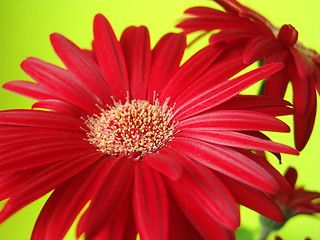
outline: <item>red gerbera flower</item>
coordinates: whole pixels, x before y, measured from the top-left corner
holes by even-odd
[[[279,223],[273,221],[264,217],[261,217],[261,222],[264,230],[262,234],[266,237],[270,232],[280,229],[288,220],[297,215],[302,214],[312,215],[320,212],[320,193],[306,190],[302,187],[296,187],[297,171],[293,168],[289,168],[285,174],[285,178],[291,186],[291,192],[282,193],[280,192],[272,196],[274,200],[281,208],[284,214],[285,218],[283,222]]]
[[[221,55],[222,50],[213,46],[206,47],[180,66],[181,59],[186,46],[184,34],[166,34],[151,51],[148,30],[144,27],[130,27],[125,30],[118,42],[108,21],[101,15],[97,15],[94,22],[93,51],[82,50],[61,35],[55,33],[51,37],[52,45],[67,69],[61,68],[35,58],[29,58],[22,63],[22,68],[36,82],[14,81],[3,85],[7,89],[38,100],[31,110],[9,110],[0,112],[1,149],[0,164],[0,200],[10,198],[0,214],[1,222],[29,203],[53,190],[38,218],[32,236],[33,240],[62,239],[81,210],[85,209],[77,228],[77,236],[85,234],[86,239],[135,239],[138,232],[143,239],[234,239],[233,230],[239,226],[239,215],[237,203],[243,204],[275,220],[284,220],[281,211],[266,194],[288,189],[285,179],[265,160],[247,149],[298,154],[293,148],[271,141],[259,131],[289,131],[288,126],[273,116],[290,113],[287,102],[263,96],[242,96],[237,93],[263,78],[280,70],[284,64],[273,63],[237,77],[231,78],[246,66],[236,52]]]
[[[285,174],[285,178],[288,182],[292,188],[289,193],[278,193],[275,195],[273,197],[277,203],[281,206],[288,219],[296,215],[301,214],[307,214],[311,215],[316,213],[320,213],[320,193],[306,190],[302,187],[296,187],[297,171],[293,168],[289,168]]]
[[[308,141],[313,128],[316,112],[316,89],[320,92],[320,56],[315,51],[305,48],[298,40],[298,32],[292,25],[284,25],[279,29],[274,26],[264,17],[251,9],[244,6],[234,0],[213,0],[224,8],[226,12],[206,7],[193,7],[184,12],[193,16],[185,19],[177,26],[183,29],[185,33],[189,33],[201,30],[208,32],[215,30],[221,30],[213,33],[210,39],[210,44],[226,44],[231,48],[243,49],[243,61],[246,63],[252,63],[258,60],[263,60],[264,64],[282,61],[286,64],[284,68],[276,74],[269,76],[264,91],[265,95],[283,98],[289,82],[291,81],[293,89],[294,117],[294,121],[295,143],[298,150],[302,150]]]

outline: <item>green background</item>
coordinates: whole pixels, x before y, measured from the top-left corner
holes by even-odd
[[[50,0],[0,0],[0,84],[12,80],[25,80],[30,79],[20,70],[19,63],[29,56],[34,56],[59,65],[62,65],[51,48],[49,40],[49,34],[55,32],[61,33],[69,38],[79,46],[85,48],[89,48],[92,40],[92,21],[95,13],[103,13],[111,22],[118,36],[128,25],[147,25],[150,31],[153,44],[165,33],[179,30],[173,28],[182,16],[183,10],[196,5],[209,6],[217,6],[209,0],[164,0],[158,1],[136,0]],[[290,23],[299,31],[299,39],[303,44],[320,52],[320,40],[319,16],[320,2],[316,0],[301,1],[295,0],[259,0],[245,0],[241,2],[253,8],[267,17],[277,26]],[[283,173],[288,166],[297,167],[299,174],[298,185],[304,185],[308,190],[320,191],[319,156],[320,124],[317,120],[309,143],[299,157],[283,155],[283,165],[278,165],[276,160],[271,159],[275,166]],[[26,207],[13,216],[0,226],[0,240],[25,240],[29,239],[35,219],[47,197],[44,197]],[[315,240],[320,240],[320,219],[319,215],[315,217],[305,216],[295,217],[281,230],[277,234],[286,240],[301,240],[308,236]],[[239,231],[238,238],[247,240],[256,239],[258,231],[258,224],[257,215],[248,209],[242,209],[242,227]],[[29,108],[33,101],[0,89],[0,110],[19,108]],[[269,135],[275,140],[293,146],[292,136],[288,134],[273,134]],[[72,229],[65,239],[74,240],[74,229]],[[195,45],[193,51],[200,47],[203,42]],[[291,118],[284,118],[284,120],[291,124]],[[269,239],[274,239],[274,233]]]

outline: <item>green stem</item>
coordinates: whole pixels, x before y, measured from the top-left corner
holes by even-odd
[[[262,226],[259,238],[258,240],[266,240],[269,235],[273,230],[274,229],[264,226]]]

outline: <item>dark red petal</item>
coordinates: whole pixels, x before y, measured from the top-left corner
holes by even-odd
[[[310,110],[314,101],[315,95],[315,91],[314,84],[315,83],[311,82],[311,78],[301,78],[297,71],[296,66],[292,64],[291,63],[288,67],[289,75],[292,83],[293,91],[293,101],[294,107],[296,111],[300,116],[304,117]]]
[[[233,15],[238,15],[243,18],[249,19],[250,21],[255,23],[259,29],[264,30],[264,32],[270,32],[272,31],[268,28],[273,25],[264,17],[257,12],[245,6],[240,4],[238,1],[234,0],[213,0],[217,3],[223,7],[226,11],[227,12]]]
[[[161,91],[161,95],[159,98],[160,101],[163,102],[169,97],[173,99],[181,93],[193,82],[206,71],[212,62],[221,54],[222,50],[221,48],[209,46],[198,52],[190,58],[187,62],[183,64],[177,72],[173,75],[171,79],[169,79],[164,87]]]
[[[53,189],[60,184],[69,179],[84,169],[102,156],[96,153],[90,155],[86,155],[83,157],[78,156],[78,157],[72,159],[68,159],[68,161],[61,161],[57,163],[52,165],[44,170],[33,176],[25,182],[24,187],[19,189],[10,196],[10,198],[0,213],[0,222],[2,222],[14,213],[23,207],[47,193]]]
[[[156,46],[154,48],[152,52],[152,63],[149,83],[148,90],[148,98],[150,102],[152,101],[154,96],[154,92],[159,93],[167,83],[168,79],[178,70],[184,52],[186,47],[186,38],[184,34],[179,34],[169,33],[160,39]]]
[[[297,173],[296,169],[295,169],[291,167],[286,170],[288,171],[286,171],[284,176],[286,180],[287,180],[293,190],[294,188],[296,183],[297,177]]]
[[[60,129],[49,128],[27,127],[20,126],[0,125],[0,142],[1,146],[8,146],[15,143],[24,143],[30,140],[35,140],[40,139],[43,141],[50,141],[51,138],[53,142],[58,141],[59,138],[64,140],[69,139],[82,139],[86,136],[84,132],[77,132]]]
[[[34,99],[39,100],[43,99],[47,99],[52,98],[52,93],[49,92],[42,87],[38,84],[32,82],[22,81],[12,81],[4,84],[3,87],[5,89],[24,96]]]
[[[134,169],[134,162],[128,158],[122,157],[114,159],[109,159],[105,168],[105,175],[99,187],[93,196],[92,201],[83,220],[82,228],[78,232],[85,232],[87,237],[92,239],[109,224],[112,224],[112,220],[116,217],[119,211],[123,211],[121,203],[122,204],[131,200],[130,194],[132,186]],[[112,235],[120,234],[120,232],[114,232],[122,230],[119,227],[108,231],[113,231]]]
[[[42,144],[46,145],[48,142],[52,142],[52,146],[58,146],[69,143],[71,145],[74,143],[78,143],[80,149],[81,144],[86,135],[83,133],[79,133],[67,131],[55,131],[51,129],[46,132],[46,129],[42,129],[39,131],[36,130],[32,133],[33,128],[29,129],[29,128],[15,128],[5,127],[1,128],[0,132],[5,133],[5,135],[0,137],[0,142],[2,147],[0,151],[3,154],[10,154],[10,152],[16,150],[17,146],[27,149],[33,146],[41,146]],[[16,129],[21,132],[16,133]],[[90,145],[87,147],[90,148]]]
[[[239,214],[237,206],[232,196],[222,183],[213,173],[191,161],[184,158],[185,170],[179,181],[167,181],[167,185],[173,195],[174,199],[181,208],[184,213],[189,219],[200,233],[204,235],[204,239],[226,239],[227,231],[223,227],[233,230],[239,225]]]
[[[86,88],[96,96],[96,101],[98,104],[102,104],[106,102],[110,102],[109,96],[110,96],[109,86],[106,83],[101,74],[97,64],[92,58],[87,56],[84,52],[73,43],[69,40],[63,36],[55,33],[50,36],[51,42],[56,52],[67,68],[71,71],[80,79],[79,84]]]
[[[295,45],[298,39],[298,33],[295,28],[291,25],[283,25],[280,29],[277,37],[279,41],[280,41],[286,45],[286,46],[291,47]]]
[[[316,199],[320,200],[320,193],[318,192],[312,192],[306,191],[302,189],[297,189],[290,197],[288,203],[287,202],[287,207],[290,209],[298,208],[301,207],[301,208],[306,207],[309,205],[311,209],[312,205],[312,201]]]
[[[236,132],[224,131],[199,131],[190,129],[190,130],[183,131],[179,132],[179,136],[183,136],[189,138],[197,139],[206,142],[215,144],[241,148],[255,150],[260,150],[274,152],[278,152],[292,154],[298,154],[297,150],[285,145],[267,140],[266,140],[245,134]]]
[[[274,201],[271,197],[246,185],[232,179],[222,174],[218,174],[218,176],[231,192],[239,204],[243,205],[269,218],[274,221],[280,222],[284,220],[284,217],[282,211],[279,207]]]
[[[226,20],[231,19],[235,19],[235,16],[226,13],[220,10],[215,9],[207,7],[193,7],[188,9],[183,13],[188,14],[189,14],[200,17],[214,19],[222,19]]]
[[[186,34],[201,30],[207,31],[211,31],[217,29],[243,29],[241,30],[256,32],[260,30],[256,26],[248,21],[243,20],[242,18],[236,17],[226,13],[216,10],[216,12],[208,17],[196,17],[188,18],[184,19],[181,23],[177,24],[176,27],[182,28]]]
[[[285,113],[293,114],[292,113],[293,109],[291,108],[285,107],[287,106],[291,106],[291,103],[280,98],[272,97],[261,95],[238,95],[233,98],[215,108],[215,109],[219,110],[236,109],[250,110],[257,111],[258,108],[260,112],[264,113],[263,109],[266,108],[275,109],[274,114],[271,114],[271,110],[270,112],[269,110],[267,114],[275,116],[280,115],[285,115]],[[279,110],[282,109],[282,111],[277,111],[275,110]]]
[[[45,141],[43,143],[39,143],[39,142],[35,145],[28,145],[20,146],[16,143],[14,150],[2,152],[0,159],[0,173],[6,173],[14,171],[20,171],[24,169],[36,167],[64,160],[71,158],[83,156],[96,152],[94,146],[87,146],[91,144],[80,142],[82,141],[77,140],[64,140],[64,139],[57,142]]]
[[[126,65],[125,61],[120,44],[116,38],[114,33],[110,24],[104,16],[100,14],[97,14],[94,20],[94,50],[102,72],[105,79],[111,91],[111,94],[115,99],[125,101],[126,99],[127,91],[129,90],[129,86]]]
[[[188,138],[176,137],[175,140],[168,144],[175,149],[184,149],[183,155],[187,156],[195,161],[200,163],[212,169],[259,190],[273,193],[279,190],[279,186],[273,177],[262,167],[244,155],[230,148],[222,146],[219,146]]]
[[[313,106],[313,103],[312,105],[311,110],[305,117],[301,117],[297,114],[294,115],[294,120],[295,140],[296,148],[300,151],[302,151],[311,136],[315,121],[316,113],[317,106],[315,101]],[[303,131],[304,128],[304,133]]]
[[[34,228],[31,239],[34,240],[49,240],[53,239],[58,240],[62,240],[76,218],[80,212],[85,206],[90,199],[93,191],[97,185],[97,182],[101,176],[101,165],[102,161],[98,161],[97,164],[94,164],[67,182],[59,186],[51,195],[42,209]]]
[[[185,119],[193,115],[203,112],[212,108],[228,100],[236,95],[241,91],[245,89],[260,80],[282,69],[284,64],[278,63],[266,65],[242,75],[231,80],[225,81],[209,89],[201,94],[197,95],[185,102],[181,103],[177,103],[177,107],[179,111],[176,116],[177,120]]]
[[[316,90],[317,88],[318,95],[320,92],[320,66],[319,64],[315,64],[315,65],[312,77],[312,79],[313,83],[314,82]]]
[[[280,72],[269,77],[267,78],[269,79],[265,82],[264,93],[264,94],[271,97],[280,98],[280,99],[284,98],[288,85],[289,81],[289,77],[287,71],[282,71]]]
[[[48,166],[49,165],[45,165],[43,166],[30,169],[26,169],[21,171],[17,171],[13,173],[11,172],[10,172],[6,174],[1,174],[0,177],[0,201],[4,200],[8,198],[18,189],[23,188],[25,182],[33,176],[37,174],[39,172],[47,168]]]
[[[270,115],[265,114],[257,112],[241,110],[218,110],[194,116],[178,122],[177,126],[177,130],[191,129],[208,130],[216,130],[249,131],[267,131],[288,132],[291,130],[285,123],[278,119]]]
[[[118,240],[137,240],[137,231],[135,225],[135,220],[132,212],[133,212],[131,204],[130,198],[124,198],[124,200],[118,203],[121,207],[117,210],[117,214],[109,218],[104,222],[104,226],[102,230],[96,235],[85,235],[87,240],[95,240],[99,239],[103,240],[107,239]]]
[[[278,188],[279,191],[275,191],[271,194],[275,193],[280,192],[287,194],[291,192],[291,190],[290,186],[283,176],[279,173],[279,171],[272,166],[268,161],[266,158],[259,156],[259,155],[247,150],[243,149],[237,149],[238,152],[244,155],[249,158],[257,164],[261,166],[261,167],[270,174],[268,175],[273,177],[272,178],[277,182]]]
[[[194,226],[187,218],[183,213],[180,208],[180,206],[173,201],[172,197],[170,197],[169,206],[169,215],[170,213],[169,221],[169,225],[170,229],[169,234],[169,238],[167,239],[178,239],[189,240],[202,239],[202,237],[198,231],[196,230]]]
[[[201,94],[206,91],[213,86],[227,80],[248,66],[243,63],[242,56],[233,56],[229,58],[222,61],[217,60],[206,72],[189,86],[179,95],[173,100],[176,102],[180,102],[182,103],[197,95]]]
[[[31,110],[7,110],[0,112],[0,124],[16,126],[34,127],[51,129],[68,130],[77,132],[82,131],[81,128],[85,123],[80,119],[57,113],[45,111]]]
[[[265,85],[263,91],[265,95],[274,97],[279,98],[284,98],[285,93],[287,89],[288,81],[289,83],[289,78],[287,66],[285,68],[278,72],[267,77],[268,81],[265,81]],[[283,62],[287,65],[289,63],[290,53],[287,49],[283,49],[271,55],[267,56],[264,60],[264,64],[267,64],[277,62]]]
[[[181,176],[182,172],[182,167],[180,163],[179,162],[178,158],[174,153],[169,150],[171,149],[162,148],[157,152],[150,154],[147,155],[143,157],[144,161],[152,168],[157,171],[169,178],[173,180],[176,180]]]
[[[271,38],[267,38],[264,36],[260,36],[262,37],[256,37],[247,42],[246,46],[243,51],[243,61],[248,64],[250,64],[256,61],[264,58],[267,56],[277,52],[281,50],[284,47],[275,39]]]
[[[77,117],[82,117],[80,116],[86,117],[87,115],[87,113],[86,113],[77,107],[73,105],[63,101],[54,99],[51,99],[47,100],[42,100],[33,104],[32,107],[32,109],[49,109],[55,112],[59,112],[70,116]]]
[[[86,110],[90,113],[92,108],[94,108],[96,103],[102,103],[95,94],[87,89],[86,86],[80,85],[80,79],[76,77],[73,73],[67,71],[59,67],[35,58],[29,58],[24,61],[21,64],[22,69],[31,77],[36,81],[48,92],[51,94],[51,98],[63,100],[69,102]]]
[[[148,29],[145,27],[128,27],[123,33],[120,41],[123,52],[126,62],[128,73],[130,88],[130,94],[133,99],[146,99],[150,70],[151,64],[151,60],[150,39]]]
[[[235,41],[239,47],[242,42],[244,43],[248,41],[248,39],[252,38],[257,35],[256,34],[256,33],[249,30],[239,29],[226,29],[223,31],[217,32],[210,36],[209,41],[211,44],[215,44],[221,42],[230,42]]]
[[[149,240],[159,240],[168,239],[169,220],[168,203],[168,198],[166,190],[163,181],[158,173],[142,162],[137,162],[135,165],[134,190],[133,188],[134,194],[133,201],[135,217],[137,228],[142,239]]]
[[[313,99],[310,99],[311,103],[308,107],[310,109],[308,113],[304,116],[300,116],[298,112],[294,114],[294,132],[295,144],[296,148],[300,151],[302,151],[307,143],[311,135],[314,126],[316,114],[317,104],[316,106],[316,101],[315,90],[312,90],[312,94],[309,95],[309,97],[313,97]]]

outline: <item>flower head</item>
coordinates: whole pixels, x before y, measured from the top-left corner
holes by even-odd
[[[293,168],[289,168],[285,173],[285,177],[291,187],[291,191],[288,193],[278,193],[273,196],[276,202],[280,205],[288,219],[296,215],[302,214],[306,214],[310,215],[320,213],[320,193],[306,190],[302,187],[296,187],[297,174],[297,170]]]
[[[306,190],[302,187],[296,187],[297,173],[296,169],[290,167],[285,174],[285,178],[291,186],[291,190],[285,193],[279,192],[272,196],[272,197],[282,210],[285,217],[284,222],[275,222],[265,217],[261,216],[261,224],[264,231],[263,231],[266,236],[271,232],[278,230],[283,227],[285,223],[293,217],[297,215],[304,214],[311,215],[315,214],[320,213],[320,193]]]
[[[184,35],[171,33],[163,36],[151,51],[148,30],[144,27],[128,27],[118,41],[109,23],[102,15],[97,15],[94,22],[93,50],[83,50],[61,35],[55,33],[51,37],[52,45],[66,67],[62,68],[35,58],[29,58],[21,64],[22,68],[35,82],[15,81],[4,84],[4,88],[37,100],[30,110],[15,109],[0,112],[1,151],[0,162],[0,200],[9,199],[0,213],[1,222],[29,203],[53,190],[39,216],[32,235],[33,240],[62,239],[77,216],[83,211],[77,229],[77,236],[84,234],[87,239],[135,239],[138,232],[142,239],[234,239],[233,231],[239,226],[238,203],[243,204],[275,220],[282,221],[282,212],[265,193],[271,194],[290,189],[285,180],[265,159],[259,157],[253,150],[298,154],[295,149],[269,140],[261,131],[289,132],[289,127],[274,116],[291,113],[288,102],[270,97],[238,95],[242,90],[262,79],[282,69],[283,63],[273,63],[236,77],[232,77],[246,67],[238,53],[231,51],[224,55],[221,48],[209,46],[198,52],[182,65],[181,60],[186,45]]]
[[[294,117],[295,142],[297,150],[302,150],[308,141],[313,128],[316,111],[316,89],[320,92],[320,55],[314,51],[303,46],[298,40],[298,31],[291,25],[284,25],[279,29],[274,26],[263,16],[251,9],[242,5],[235,0],[213,0],[223,7],[225,11],[218,10],[206,7],[196,7],[186,10],[186,14],[194,15],[183,20],[178,26],[183,29],[185,33],[189,33],[201,30],[207,32],[214,30],[220,30],[211,34],[210,41],[211,44],[226,44],[231,48],[243,49],[243,61],[246,63],[252,63],[258,60],[263,60],[263,64],[267,64],[280,61],[285,63],[285,67],[276,74],[269,76],[264,91],[265,95],[283,98],[289,82],[292,82],[293,94],[293,102],[295,111]]]

